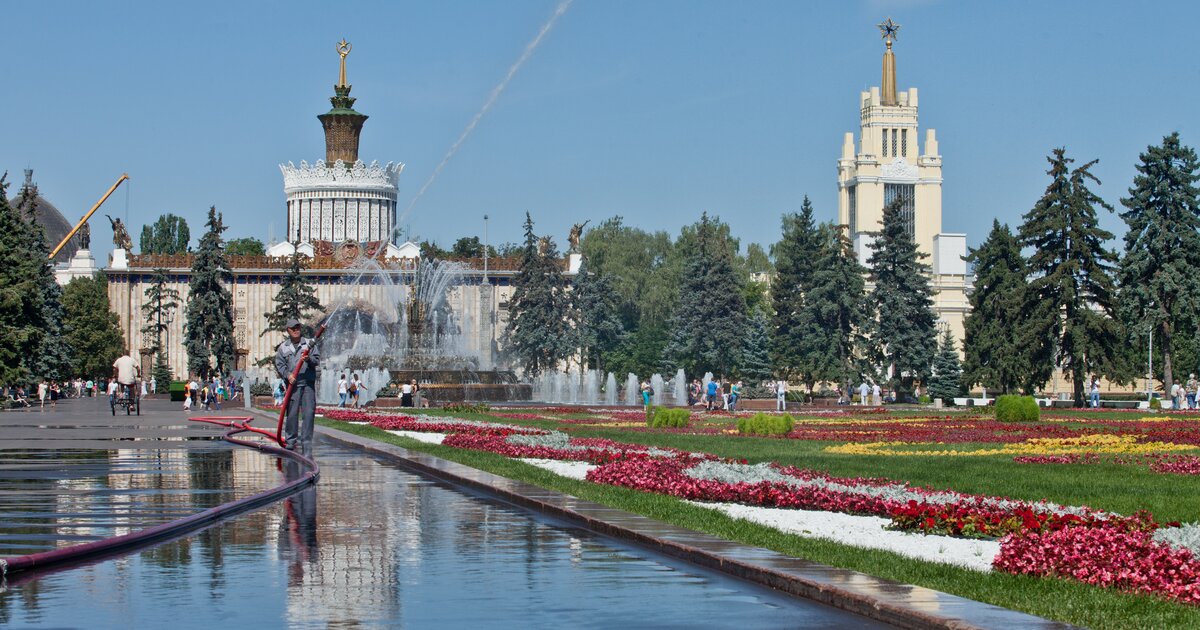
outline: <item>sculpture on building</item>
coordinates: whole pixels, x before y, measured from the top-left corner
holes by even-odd
[[[90,250],[90,225],[85,222],[81,227],[77,233],[80,247],[81,250]]]
[[[119,248],[127,250],[132,250],[132,240],[124,224],[119,217],[115,219],[108,215],[104,215],[109,219],[113,232],[113,244]]]
[[[583,229],[591,220],[587,220],[582,223],[574,224],[569,233],[568,239],[569,247],[569,253],[579,253],[580,240]]]

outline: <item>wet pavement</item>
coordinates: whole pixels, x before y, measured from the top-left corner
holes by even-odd
[[[406,470],[392,458],[323,438],[315,445],[322,472],[320,483],[281,502],[179,540],[82,567],[0,584],[0,624],[13,627],[209,627],[221,625],[488,627],[876,627],[870,620],[752,584],[595,533],[549,514],[542,515]],[[146,400],[141,418],[110,415],[106,401],[84,400],[62,402],[56,411],[0,413],[0,558],[131,531],[275,485],[299,472],[261,453],[215,441],[222,428],[185,423],[177,404]]]

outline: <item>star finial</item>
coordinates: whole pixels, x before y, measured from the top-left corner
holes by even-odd
[[[877,25],[881,32],[883,38],[889,47],[894,40],[898,38],[898,32],[901,27],[902,26],[896,23],[889,17],[886,21]]]

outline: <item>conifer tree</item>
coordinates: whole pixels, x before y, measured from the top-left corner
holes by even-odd
[[[962,391],[962,369],[955,341],[949,330],[945,329],[940,339],[937,353],[934,359],[932,373],[929,383],[928,392],[930,398],[948,400],[960,395]]]
[[[172,312],[178,308],[180,296],[178,291],[170,287],[166,268],[157,268],[144,294],[145,298],[142,309],[146,323],[140,331],[151,340],[155,361],[152,370],[156,382],[169,383],[172,376],[165,355],[169,350],[163,342],[163,334],[170,326],[162,320],[170,318]]]
[[[168,324],[162,320],[169,318],[169,312],[178,308],[180,296],[178,291],[169,286],[169,279],[166,268],[156,268],[149,284],[144,293],[145,299],[142,306],[145,324],[140,331],[152,341],[152,349],[156,354],[162,352],[165,348],[163,341],[163,334],[168,328]]]
[[[527,375],[535,376],[543,371],[555,369],[560,362],[567,359],[572,349],[573,332],[570,319],[570,305],[566,282],[557,248],[549,237],[538,238],[533,231],[533,222],[530,215],[526,212],[525,237],[520,268],[514,280],[514,291],[510,300],[510,316],[505,332],[506,344]]]
[[[852,244],[847,234],[848,226],[825,224],[819,228],[823,240],[816,257],[811,287],[806,296],[799,337],[802,342],[799,351],[812,358],[813,372],[806,384],[811,392],[815,380],[828,380],[846,386],[864,370],[867,339],[866,334],[871,322],[870,300],[865,289],[865,277],[868,272],[857,260]]]
[[[0,384],[22,383],[34,376],[30,370],[29,359],[37,350],[41,339],[40,320],[43,315],[42,296],[37,277],[31,264],[27,227],[19,212],[8,203],[6,174],[0,180]]]
[[[1048,380],[1055,365],[1059,366],[1073,380],[1073,393],[1076,406],[1083,406],[1085,386],[1090,372],[1109,373],[1118,355],[1119,330],[1113,317],[1115,289],[1112,275],[1117,256],[1103,244],[1114,235],[1099,227],[1095,206],[1112,209],[1088,188],[1087,181],[1101,182],[1089,172],[1094,160],[1072,170],[1068,166],[1075,161],[1065,156],[1065,148],[1056,148],[1049,157],[1051,182],[1043,196],[1025,216],[1019,232],[1020,244],[1032,250],[1028,268],[1031,274],[1028,293],[1024,345],[1031,350],[1031,388]]]
[[[294,247],[287,272],[282,276],[279,290],[274,297],[275,308],[264,315],[267,320],[267,327],[260,333],[260,337],[272,331],[282,334],[286,334],[286,322],[293,317],[301,321],[302,335],[310,337],[316,332],[309,321],[314,314],[322,312],[324,308],[317,297],[315,287],[302,275],[303,261],[307,257],[298,251],[298,247]],[[294,245],[299,246],[298,240]]]
[[[937,344],[936,317],[932,307],[932,290],[929,285],[928,267],[920,261],[928,255],[919,251],[900,216],[902,200],[898,200],[884,208],[881,231],[870,247],[872,253],[868,261],[874,286],[872,301],[877,314],[877,324],[874,330],[875,343],[885,366],[891,365],[901,401],[904,394],[911,392],[913,379],[925,380],[929,375]]]
[[[1195,184],[1200,179],[1196,152],[1180,143],[1179,133],[1164,137],[1160,146],[1150,146],[1141,156],[1129,197],[1120,200],[1125,209],[1120,215],[1128,227],[1124,240],[1124,255],[1119,264],[1120,292],[1120,309],[1123,320],[1144,339],[1153,330],[1156,349],[1161,355],[1164,391],[1168,391],[1175,379],[1174,364],[1180,343],[1176,333],[1183,331],[1185,339],[1195,333],[1198,313],[1197,298],[1200,292],[1200,193]]]
[[[70,377],[70,353],[63,336],[63,311],[61,302],[62,290],[55,277],[53,263],[49,258],[49,248],[46,243],[44,229],[39,218],[37,203],[37,190],[35,186],[27,185],[22,187],[17,205],[24,213],[25,241],[28,259],[24,263],[32,273],[37,287],[37,294],[32,296],[32,323],[36,330],[34,352],[25,357],[25,362],[32,377],[36,379],[45,378],[56,380]]]
[[[773,373],[770,357],[771,340],[770,335],[770,319],[765,311],[761,309],[755,309],[752,317],[749,318],[749,323],[738,371],[740,375],[752,385],[757,386],[771,378]]]
[[[721,225],[705,213],[695,228],[694,239],[690,244],[680,283],[679,303],[669,323],[670,338],[665,350],[667,365],[684,369],[687,374],[699,374],[709,370],[720,376],[729,376],[737,366],[747,331],[747,311],[740,279],[734,267],[733,256]]]
[[[625,338],[624,328],[617,310],[616,299],[609,277],[605,274],[590,271],[587,259],[583,258],[573,283],[570,297],[574,305],[577,344],[583,364],[590,368],[603,370],[603,356],[615,349]]]
[[[102,272],[90,278],[73,278],[63,290],[64,333],[67,344],[71,351],[71,367],[75,375],[88,378],[107,377],[111,375],[112,365],[126,347],[117,314],[112,312],[107,291],[107,280]]]
[[[224,253],[222,234],[226,229],[222,215],[217,213],[214,206],[210,208],[206,225],[208,229],[201,238],[193,259],[186,309],[185,336],[189,371],[206,378],[215,372],[224,374],[234,366],[235,344],[233,336],[233,317],[232,294],[226,286],[232,283],[232,273]]]
[[[814,383],[822,348],[812,348],[808,341],[811,331],[803,321],[805,308],[805,296],[811,290],[817,262],[825,237],[814,222],[812,205],[806,195],[799,213],[785,214],[782,219],[782,235],[780,241],[771,247],[775,260],[776,274],[771,287],[771,295],[774,314],[774,331],[772,353],[774,364],[782,371],[806,383]]]
[[[992,230],[980,247],[971,249],[966,259],[973,265],[975,277],[973,290],[969,298],[971,309],[964,321],[964,385],[980,384],[1007,393],[1013,393],[1028,380],[1031,369],[1028,350],[1022,342],[1021,334],[1025,316],[1027,282],[1025,261],[1019,243],[1008,227],[994,220]]]

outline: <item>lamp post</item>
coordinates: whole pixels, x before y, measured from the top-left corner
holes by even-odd
[[[1152,387],[1153,369],[1152,365],[1153,355],[1153,336],[1154,324],[1152,320],[1149,327],[1148,342],[1148,356],[1147,363],[1146,384],[1147,402],[1149,403],[1152,399]],[[1147,311],[1154,309],[1154,303],[1152,300],[1147,306]]]
[[[488,282],[488,214],[483,215],[484,224],[483,237],[484,235],[483,252],[483,271],[484,283]]]
[[[166,341],[164,348],[168,365],[170,364],[170,334],[171,326],[175,319],[176,311],[176,307],[170,307],[165,309],[165,311],[162,315],[163,322],[165,323]]]

